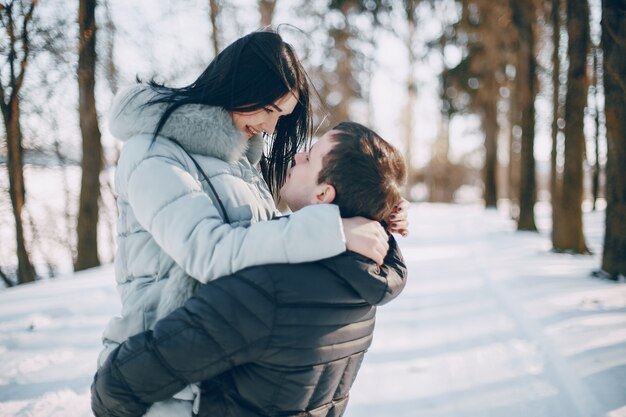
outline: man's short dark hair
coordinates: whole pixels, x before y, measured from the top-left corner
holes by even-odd
[[[373,131],[357,123],[351,122],[343,122],[333,128],[334,133],[332,139],[335,144],[323,159],[323,165],[318,178],[318,183],[328,183],[335,188],[336,196],[333,202],[339,206],[342,217],[362,216],[374,220],[386,220],[393,208],[401,199],[401,188],[405,182],[406,168],[402,154]]]

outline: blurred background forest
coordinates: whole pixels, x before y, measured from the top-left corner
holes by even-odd
[[[617,280],[626,270],[626,0],[608,0],[194,0],[164,1],[80,0],[76,3],[59,0],[4,0],[0,2],[0,105],[3,117],[0,146],[0,278],[6,287],[112,262],[114,253],[116,211],[112,177],[120,145],[107,131],[107,110],[116,91],[139,77],[181,86],[193,80],[222,47],[250,31],[273,25],[296,49],[321,96],[315,119],[321,133],[347,118],[368,125],[403,151],[411,168],[405,198],[415,202],[481,203],[487,208],[498,207],[517,222],[518,230],[536,231],[535,208],[538,201],[552,206],[552,248],[558,252],[588,254],[582,225],[582,211],[606,210],[606,233],[599,275]]]

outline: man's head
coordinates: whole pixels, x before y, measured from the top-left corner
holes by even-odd
[[[400,152],[371,130],[359,124],[351,122],[345,122],[338,125],[321,137],[309,151],[298,153],[280,194],[290,208],[294,211],[311,204],[328,203],[337,204],[343,217],[363,216],[375,220],[383,220],[389,215],[394,205],[401,200],[400,188],[404,182],[406,174],[404,159]]]

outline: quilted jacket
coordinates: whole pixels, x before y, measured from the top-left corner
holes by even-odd
[[[115,179],[118,206],[117,247],[115,262],[116,279],[122,302],[122,315],[111,320],[104,332],[105,349],[98,360],[100,364],[115,346],[129,337],[150,328],[156,320],[156,312],[158,305],[180,306],[192,293],[186,285],[190,276],[203,283],[255,265],[313,261],[337,255],[346,250],[338,207],[331,205],[320,205],[308,207],[286,218],[269,222],[278,212],[266,184],[255,167],[260,159],[263,145],[261,137],[246,138],[233,124],[230,114],[221,108],[199,105],[185,105],[174,111],[155,142],[153,134],[165,105],[145,105],[158,94],[147,86],[139,84],[122,91],[116,96],[109,117],[110,129],[113,135],[125,142],[118,162]],[[169,138],[174,138],[194,158],[211,181],[222,201],[231,223],[225,223],[208,185],[188,154]]]
[[[199,415],[209,417],[308,417],[340,417],[346,409],[349,391],[372,339],[377,306],[398,296],[406,281],[406,269],[395,241],[391,237],[390,250],[383,267],[378,268],[373,262],[351,252],[313,263],[252,267],[203,285],[187,303],[156,324],[153,330],[132,337],[116,349],[97,373],[92,384],[92,410],[97,417],[141,416],[155,402],[168,398],[187,384],[202,381]]]

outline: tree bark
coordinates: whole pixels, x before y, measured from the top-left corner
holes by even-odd
[[[278,0],[259,0],[259,8],[261,16],[261,27],[268,27],[272,25],[273,15],[277,1]]]
[[[519,52],[517,74],[516,73],[519,108],[521,112],[521,123],[522,133],[520,162],[521,166],[520,183],[518,230],[537,231],[534,218],[534,207],[536,200],[536,189],[534,147],[535,125],[535,112],[534,103],[537,91],[536,70],[536,61],[533,53],[535,40],[532,26],[535,14],[533,2],[511,0],[512,14],[513,21],[519,32]]]
[[[593,81],[594,103],[595,110],[594,114],[595,132],[594,138],[595,146],[595,159],[592,180],[592,211],[596,210],[597,201],[599,197],[600,185],[600,173],[601,169],[599,148],[600,136],[600,118],[599,95],[599,88],[600,84],[599,75],[599,55],[600,51],[597,47],[593,47]]]
[[[95,86],[96,44],[96,27],[95,16],[96,0],[80,0],[79,9],[79,53],[78,70],[80,127],[82,138],[83,155],[81,164],[82,174],[80,202],[77,227],[77,255],[75,263],[75,270],[82,270],[100,265],[98,254],[98,235],[97,231],[99,214],[100,180],[99,178],[103,163],[101,136],[98,125],[98,121],[94,91]]]
[[[509,119],[509,159],[507,172],[508,176],[508,197],[510,201],[510,217],[517,221],[519,218],[519,199],[520,167],[519,139],[515,134],[515,127],[519,125],[520,121],[519,112],[519,103],[517,99],[517,84],[515,81],[510,83],[510,87],[511,93],[509,99],[509,109],[508,113]]]
[[[552,7],[551,14],[553,50],[552,57],[552,82],[553,88],[552,105],[553,109],[552,132],[552,146],[550,162],[551,171],[550,184],[550,190],[552,210],[552,231],[561,226],[557,225],[562,218],[559,211],[561,207],[560,200],[560,177],[557,165],[557,151],[559,131],[559,120],[561,117],[560,84],[560,73],[561,69],[559,51],[560,43],[561,17],[561,0],[552,0]]]
[[[105,45],[105,59],[106,77],[110,88],[113,93],[116,93],[118,89],[119,79],[118,69],[114,59],[115,43],[115,39],[117,28],[111,14],[110,0],[106,0],[102,4],[105,11],[105,22],[104,27],[106,36]]]
[[[584,237],[582,219],[583,179],[584,131],[583,127],[588,88],[588,82],[586,78],[586,63],[589,41],[589,9],[586,1],[567,1],[567,24],[569,41],[568,48],[569,61],[565,115],[566,124],[564,130],[565,141],[564,158],[564,166],[562,180],[562,192],[558,203],[560,220],[554,226],[552,236],[554,249],[558,251],[565,251],[583,254],[589,254]]]
[[[7,127],[6,132],[6,136],[8,151],[8,161],[7,165],[9,174],[9,189],[15,222],[18,266],[17,275],[19,284],[21,284],[35,281],[36,274],[28,253],[24,234],[23,217],[23,212],[26,194],[24,180],[24,173],[22,139],[20,123],[20,118],[19,95],[12,95],[9,105],[9,113],[5,121]]]
[[[415,12],[417,1],[411,0],[405,2],[405,10],[407,21],[407,34],[405,46],[407,50],[408,66],[408,72],[406,81],[407,99],[405,110],[404,128],[405,161],[409,174],[412,170],[414,130],[414,115],[417,98],[417,90],[415,70],[416,59],[414,51],[414,46],[416,30],[416,19]],[[404,195],[407,200],[411,200],[410,191],[414,185],[412,182],[412,175],[408,175]]]
[[[348,25],[348,16],[344,15],[346,23],[344,29],[335,29],[331,30],[331,35],[334,39],[337,56],[336,65],[337,82],[331,88],[331,93],[338,93],[340,96],[338,102],[332,106],[331,122],[331,126],[350,119],[350,107],[354,97],[354,93],[352,87],[354,81],[351,68],[352,56],[352,51],[348,45],[348,41],[350,37]]]
[[[619,275],[626,276],[626,75],[626,6],[623,1],[602,0],[602,32],[603,64],[606,124],[607,135],[606,194],[607,205],[606,216],[606,224],[602,267],[612,278],[617,279]]]
[[[483,123],[485,132],[485,140],[484,144],[485,148],[484,183],[484,194],[485,206],[488,208],[495,208],[497,205],[497,187],[496,183],[497,163],[497,145],[498,123],[497,118],[498,114],[497,107],[497,95],[494,95],[493,100],[485,102],[484,107]],[[491,90],[495,90],[496,94],[498,89],[495,79],[491,79],[487,82],[494,85],[485,87]]]
[[[33,282],[37,276],[29,256],[26,246],[23,223],[23,213],[26,195],[24,175],[22,136],[20,121],[20,93],[24,80],[30,56],[30,45],[29,28],[37,2],[36,0],[31,2],[26,9],[22,9],[20,33],[17,29],[14,1],[4,6],[0,11],[5,14],[2,18],[9,42],[8,53],[9,80],[8,85],[11,92],[7,92],[2,83],[0,83],[0,105],[5,126],[8,157],[7,165],[9,178],[9,190],[15,222],[17,254],[18,262],[17,274],[18,284]],[[21,58],[18,60],[18,44],[21,48]]]
[[[220,9],[219,3],[218,5],[219,0],[209,0],[210,12],[210,18],[212,29],[212,35],[211,40],[213,45],[214,53],[214,57],[220,52],[219,37],[218,23],[217,22]]]

